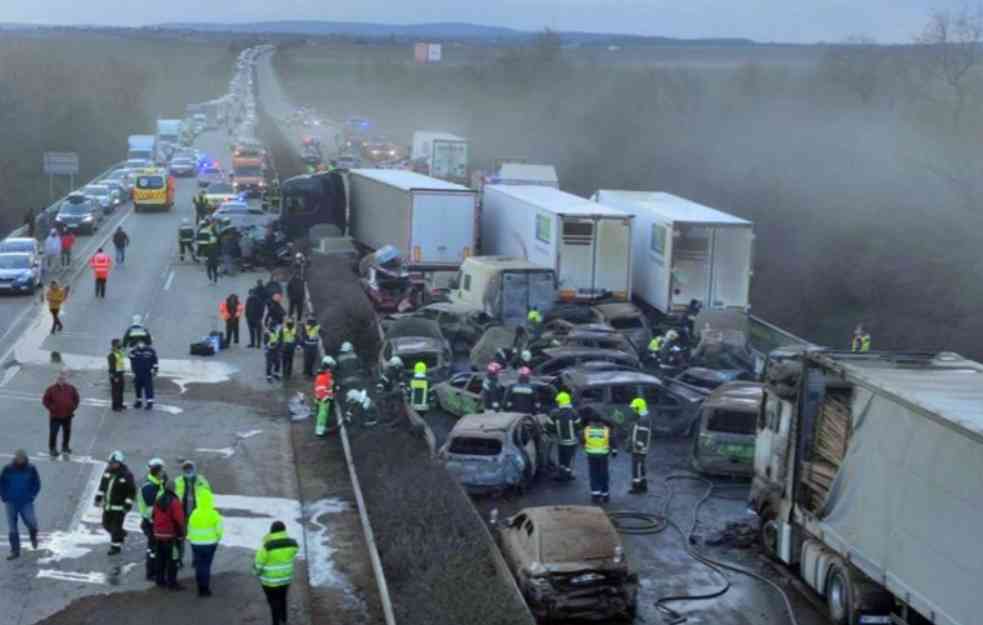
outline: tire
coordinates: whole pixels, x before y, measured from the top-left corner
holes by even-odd
[[[850,575],[847,565],[840,561],[836,561],[832,564],[828,574],[825,588],[827,605],[830,620],[833,625],[854,625],[856,620],[855,599],[855,594]]]
[[[779,561],[777,547],[778,533],[775,524],[777,520],[777,513],[769,506],[765,504],[760,513],[759,544],[763,552],[769,559]]]

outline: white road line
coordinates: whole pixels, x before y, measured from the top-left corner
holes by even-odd
[[[0,382],[0,387],[5,387],[17,374],[21,369],[20,365],[15,365],[6,369]]]
[[[82,519],[89,508],[94,507],[93,501],[104,471],[104,467],[99,465],[93,465],[90,471],[89,477],[83,490],[69,526],[69,532],[73,532],[77,530],[81,524]]]
[[[164,291],[168,291],[172,285],[175,275],[174,270],[171,270],[167,278],[163,288]]]
[[[40,569],[35,578],[41,578],[52,579],[71,582],[104,585],[107,583],[107,577],[105,573],[97,572],[93,571],[89,572],[80,572],[62,571],[54,569]]]

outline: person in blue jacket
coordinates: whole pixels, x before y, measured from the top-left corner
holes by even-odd
[[[38,549],[38,526],[33,503],[41,488],[40,476],[35,466],[29,462],[27,454],[24,450],[18,449],[11,463],[5,466],[0,474],[0,496],[6,508],[11,553],[7,556],[7,560],[14,560],[20,556],[20,538],[18,530],[18,519],[22,519],[29,530],[30,541],[33,548]]]
[[[134,408],[144,407],[148,411],[153,409],[154,401],[154,391],[153,380],[158,371],[158,358],[155,350],[145,340],[141,339],[134,348],[130,350],[129,356],[134,379],[133,385],[136,396]]]

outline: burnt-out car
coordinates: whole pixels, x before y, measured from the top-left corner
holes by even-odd
[[[535,354],[544,349],[552,347],[580,347],[620,351],[637,356],[638,352],[632,342],[625,336],[606,324],[594,323],[590,324],[568,325],[563,322],[558,326],[556,322],[551,322],[551,327],[543,334],[541,338],[528,344],[530,351]]]
[[[496,538],[504,558],[532,612],[540,622],[556,621],[561,619],[607,621],[618,619],[631,620],[636,610],[638,579],[626,559],[621,538],[604,510],[594,506],[543,506],[523,509],[497,529]]]
[[[648,344],[652,337],[652,331],[643,312],[634,304],[622,302],[614,302],[594,305],[592,309],[596,322],[604,323],[612,327],[630,340],[637,350],[641,351],[647,348]]]
[[[691,454],[691,465],[697,471],[704,474],[749,477],[753,475],[755,446],[756,424],[763,397],[763,384],[751,382],[729,382],[717,388],[703,403],[697,433],[694,439]]]
[[[427,367],[428,377],[432,385],[449,378],[452,359],[450,347],[436,323],[427,319],[405,318],[393,321],[385,326],[385,339],[380,350],[378,366],[381,371],[392,357],[397,356],[402,360],[408,372],[412,372],[416,363],[423,362]]]
[[[589,406],[601,414],[606,421],[626,436],[637,415],[630,408],[631,401],[638,397],[644,398],[648,405],[653,435],[682,436],[693,432],[699,416],[699,409],[708,394],[700,389],[670,382],[664,382],[655,376],[635,371],[596,371],[580,369],[575,369],[564,372],[558,385],[570,391],[575,409],[582,409]]]
[[[640,366],[638,357],[633,354],[617,350],[613,350],[582,347],[555,347],[541,350],[533,360],[532,370],[536,375],[545,376],[555,376],[582,363],[601,361],[638,369]]]
[[[747,381],[751,380],[752,374],[744,370],[737,369],[725,370],[712,369],[701,367],[689,367],[672,379],[682,383],[712,391],[724,384],[735,381]]]
[[[358,266],[360,284],[377,311],[384,312],[399,312],[412,310],[418,306],[422,300],[420,284],[414,283],[409,272],[405,268],[398,250],[394,246],[388,245],[363,257]]]
[[[546,462],[542,419],[519,413],[488,411],[465,416],[455,424],[439,452],[439,457],[444,463],[449,473],[470,492],[477,494],[524,488],[531,484]]]
[[[485,377],[483,373],[473,372],[464,372],[453,375],[448,381],[433,386],[439,404],[444,411],[457,416],[481,412],[483,408],[481,396],[482,384]],[[543,412],[548,412],[555,408],[555,399],[556,391],[552,384],[553,378],[534,377],[529,380],[536,393],[536,399],[542,408]],[[517,381],[517,374],[513,369],[502,373],[499,379],[502,386],[506,389]]]
[[[424,306],[413,312],[404,315],[435,321],[439,325],[444,336],[458,353],[467,352],[483,336],[487,329],[498,322],[483,311],[477,310],[471,306],[447,302],[439,302]]]

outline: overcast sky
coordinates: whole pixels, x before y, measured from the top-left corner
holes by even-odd
[[[55,24],[104,24],[134,26],[173,21],[235,22],[298,19],[408,23],[440,21],[459,21],[535,30],[545,27],[561,30],[631,33],[680,37],[747,37],[762,41],[808,42],[837,41],[853,35],[868,35],[882,42],[906,42],[919,32],[931,10],[955,4],[962,0],[489,0],[273,0],[175,0],[142,2],[113,0],[0,0],[0,22],[25,22]]]

